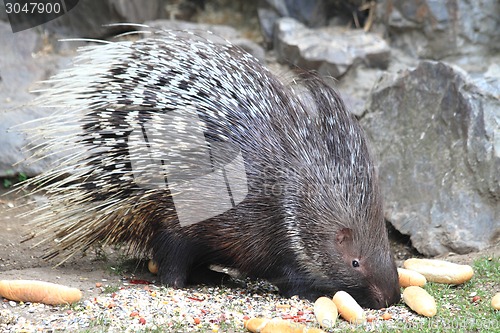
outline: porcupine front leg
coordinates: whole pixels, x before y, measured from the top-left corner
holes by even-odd
[[[168,231],[163,230],[150,242],[154,253],[153,258],[158,266],[158,276],[162,284],[176,288],[181,288],[191,284],[219,285],[228,284],[231,279],[230,275],[212,270],[206,262],[198,262],[207,250],[202,249],[199,244],[195,244],[190,240],[179,235]]]
[[[274,268],[276,269],[275,276],[269,279],[277,286],[282,296],[289,298],[296,295],[311,301],[317,300],[316,299],[321,296],[325,296],[329,295],[328,290],[328,285],[317,279],[313,278],[306,273],[298,269],[296,265],[292,265],[284,264],[283,266]]]
[[[153,252],[153,258],[158,266],[158,276],[161,284],[177,288],[181,288],[187,285],[188,279],[188,273],[192,265],[193,259],[191,251],[193,247],[189,240],[166,230],[162,230],[157,232],[151,241],[150,245]]]
[[[333,296],[326,290],[316,289],[312,287],[305,284],[299,285],[294,285],[286,284],[288,285],[278,284],[278,288],[282,296],[288,298],[298,295],[300,298],[307,299],[313,302],[318,298],[322,296]]]

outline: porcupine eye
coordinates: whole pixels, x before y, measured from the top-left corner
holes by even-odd
[[[360,265],[358,260],[356,259],[352,261],[352,266],[355,268],[359,267]]]

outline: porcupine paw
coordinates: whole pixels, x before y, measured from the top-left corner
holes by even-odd
[[[311,301],[315,301],[318,298],[322,296],[328,296],[328,294],[324,292],[310,288],[302,287],[293,286],[295,287],[287,286],[278,286],[279,291],[282,296],[288,298],[292,297],[293,296],[298,296],[302,299],[306,299]]]
[[[151,241],[150,248],[153,253],[153,260],[158,264],[158,277],[161,284],[171,287],[178,288],[186,287],[188,274],[193,261],[193,245],[187,240],[174,233],[164,230],[162,230],[157,232],[155,236]]]
[[[163,266],[159,266],[158,275],[160,283],[166,286],[177,288],[184,288],[187,284],[187,274],[186,270],[179,269],[179,267],[173,267],[168,264],[166,268],[163,262]]]
[[[312,279],[306,275],[296,271],[295,269],[289,267],[284,271],[286,272],[282,278],[273,280],[274,284],[278,287],[280,294],[285,297],[289,298],[296,295],[303,299],[307,299],[313,301],[322,296],[328,296],[328,284],[324,285],[322,282]]]
[[[188,279],[188,283],[195,285],[202,284],[214,286],[220,285],[231,286],[235,284],[231,276],[225,273],[221,272],[215,271],[206,266],[199,266],[194,268],[189,272]]]
[[[188,270],[181,271],[181,267],[170,266],[169,269],[163,270],[159,269],[159,275],[161,284],[176,288],[182,288],[188,285],[200,285],[202,284],[212,286],[218,286],[222,285],[229,286],[233,286],[233,281],[230,275],[212,270],[208,267],[204,266],[197,267],[188,271]]]

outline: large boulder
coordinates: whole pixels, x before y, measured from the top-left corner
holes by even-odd
[[[500,78],[495,76],[495,68],[490,71],[491,76],[485,76],[474,80],[461,70],[439,62],[423,61],[414,69],[391,75],[387,75],[374,86],[362,123],[378,157],[380,176],[385,203],[386,217],[401,233],[410,235],[413,246],[424,255],[433,256],[449,252],[466,253],[482,249],[499,242],[500,238],[500,90]]]
[[[260,0],[258,4],[257,12],[261,28],[261,31],[265,41],[270,45],[273,41],[274,37],[274,28],[276,23],[280,18],[285,17],[293,18],[302,23],[310,27],[316,27],[325,25],[327,21],[327,14],[325,0],[297,0],[293,1],[281,0]]]
[[[390,58],[390,48],[386,41],[378,34],[368,33],[360,29],[347,29],[335,26],[312,29],[292,18],[281,18],[276,24],[276,31],[274,44],[279,61],[293,64],[301,68],[311,70],[317,70],[319,74],[338,78],[345,74],[350,68],[359,64],[364,64],[369,67],[387,68]]]
[[[478,56],[483,56],[489,53],[496,52],[500,49],[500,2],[496,0],[481,0],[477,1],[463,0],[444,1],[428,0],[383,0],[378,2],[377,13],[379,26],[388,32],[394,45],[403,48],[413,55],[422,58],[437,59],[467,55],[477,61]]]
[[[13,34],[8,23],[0,22],[0,45],[2,45],[2,54],[0,58],[0,177],[11,176],[21,172],[31,176],[35,175],[41,172],[47,167],[47,163],[53,158],[58,158],[54,155],[44,160],[34,160],[29,163],[25,159],[31,155],[25,136],[21,130],[21,125],[50,114],[51,110],[37,108],[30,103],[37,96],[30,91],[36,90],[38,81],[45,79],[60,66],[64,66],[68,59],[63,57],[50,56],[44,55],[42,38],[32,29]],[[30,125],[25,125],[24,129],[28,129]]]

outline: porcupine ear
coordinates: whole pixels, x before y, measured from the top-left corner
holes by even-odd
[[[346,247],[352,244],[353,240],[352,229],[348,228],[342,228],[336,232],[336,236],[337,246],[342,247]]]

